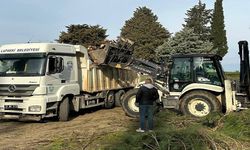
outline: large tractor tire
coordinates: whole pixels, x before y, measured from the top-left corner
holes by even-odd
[[[194,91],[187,94],[182,98],[181,99],[180,109],[184,115],[190,115],[196,117],[202,117],[206,116],[212,112],[221,112],[221,106],[217,98],[211,93],[206,91],[196,90],[198,91]]]
[[[119,90],[119,91],[115,93],[115,106],[120,107],[123,105],[121,103],[123,102],[121,102],[124,97],[125,91],[123,90]]]
[[[135,104],[136,99],[136,95],[138,91],[138,89],[133,89],[129,90],[128,92],[126,92],[122,101],[122,105],[123,109],[128,116],[132,117],[136,118],[134,117],[139,117],[139,106],[136,102]]]
[[[69,103],[69,98],[67,97],[65,97],[61,102],[59,105],[59,110],[58,115],[59,121],[68,121],[69,119],[69,114],[70,110]]]
[[[105,105],[103,106],[107,109],[110,109],[114,107],[115,103],[115,95],[114,91],[109,91],[105,99]]]

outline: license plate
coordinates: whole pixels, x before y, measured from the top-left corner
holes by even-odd
[[[17,109],[19,107],[16,105],[5,105],[4,108],[6,110],[10,110]]]

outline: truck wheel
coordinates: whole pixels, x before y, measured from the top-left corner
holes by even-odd
[[[119,91],[115,93],[115,106],[120,107],[121,106],[121,102],[124,97],[125,91],[123,90],[119,90]]]
[[[65,97],[62,101],[59,106],[59,114],[58,112],[59,121],[68,121],[69,119],[69,114],[70,110],[69,103],[69,98],[67,97]]]
[[[122,105],[123,109],[128,116],[132,117],[136,118],[134,117],[139,117],[139,107],[137,103],[135,103],[136,99],[136,95],[138,91],[138,89],[131,89],[133,90],[129,90],[127,93],[126,92],[122,101]]]
[[[109,91],[106,98],[105,99],[105,103],[104,107],[108,109],[113,108],[115,104],[115,96],[114,91]]]
[[[206,116],[212,112],[216,112],[221,111],[221,106],[219,102],[215,96],[211,93],[206,91],[193,91],[184,96],[181,100],[180,108],[183,114],[186,115],[190,115],[196,117],[202,117]]]

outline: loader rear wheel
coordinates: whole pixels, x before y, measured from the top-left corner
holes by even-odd
[[[122,105],[123,109],[128,116],[132,117],[136,118],[134,117],[139,117],[139,106],[136,102],[135,104],[136,99],[136,95],[138,91],[138,89],[133,89],[129,90],[128,92],[126,92],[122,101]]]
[[[121,102],[124,97],[125,91],[123,90],[121,90],[115,93],[115,106],[119,107],[123,105],[121,103],[123,102]]]
[[[68,121],[69,119],[69,114],[70,110],[69,103],[69,98],[67,97],[65,97],[61,102],[59,106],[59,114],[58,112],[59,121]]]
[[[108,109],[110,109],[114,107],[115,103],[115,95],[114,91],[109,91],[106,98],[105,99],[105,103],[104,107]]]
[[[190,115],[196,117],[202,117],[206,116],[212,112],[221,112],[221,106],[217,98],[212,93],[205,91],[194,91],[185,95],[181,100],[180,108],[183,114],[186,115]]]

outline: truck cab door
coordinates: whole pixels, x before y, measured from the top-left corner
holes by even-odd
[[[61,78],[61,73],[64,69],[64,61],[62,57],[55,56],[51,55],[53,56],[48,56],[46,75],[46,82],[47,90],[48,94],[52,94],[52,95],[56,94],[56,93],[63,83],[65,83],[65,80]]]

